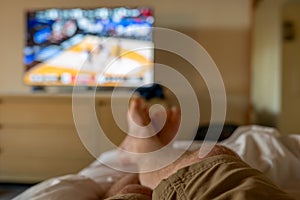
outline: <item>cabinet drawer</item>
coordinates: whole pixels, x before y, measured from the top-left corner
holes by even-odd
[[[29,128],[31,127],[22,128],[4,127],[0,130],[0,150],[1,148],[0,156],[25,156],[47,158],[58,158],[56,159],[65,158],[86,158],[90,159],[92,157],[82,144],[78,136],[74,127],[66,128],[68,127],[44,128]]]
[[[49,178],[68,174],[77,173],[82,169],[90,164],[93,160],[85,159],[57,159],[41,158],[37,158],[33,159],[29,157],[16,157],[10,156],[12,157],[0,157],[0,181],[5,182],[16,182],[33,183],[37,182],[42,181]]]
[[[53,125],[70,124],[74,124],[73,120],[72,111],[72,105],[66,102],[62,103],[62,102],[58,103],[46,101],[42,101],[41,103],[23,102],[25,103],[19,102],[12,102],[4,103],[0,104],[0,123],[5,124],[49,124]]]
[[[95,159],[86,149],[82,143],[77,132],[73,118],[72,107],[72,100],[71,96],[63,97],[39,96],[5,96],[0,98],[0,181],[17,182],[35,182],[44,180],[48,178],[77,172],[95,160]],[[125,135],[115,123],[111,111],[110,98],[95,98],[95,104],[96,108],[94,109],[83,107],[82,121],[84,130],[83,137],[87,136],[86,139],[93,144],[98,153],[101,153],[112,148],[112,145],[105,140],[103,134],[99,137],[92,137],[95,135],[100,134],[97,128],[98,124],[92,122],[96,110],[97,118],[106,135],[111,141],[117,145],[121,142]],[[118,112],[118,116],[123,120],[121,123],[126,126],[126,112],[122,113]],[[129,106],[125,105],[121,97],[120,102],[116,102],[118,111],[120,106]],[[91,135],[85,133],[96,133]]]

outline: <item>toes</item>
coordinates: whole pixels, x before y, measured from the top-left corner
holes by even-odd
[[[174,106],[174,107],[171,108],[168,113],[168,118],[166,122],[167,123],[169,124],[165,125],[169,127],[174,131],[178,131],[177,130],[180,124],[181,116],[180,110],[179,108]]]
[[[168,114],[171,111],[167,110],[157,110],[159,111],[153,112],[150,114],[151,118],[151,122],[153,127],[154,127],[155,131],[158,132],[162,130],[166,122]]]
[[[131,100],[129,108],[130,113],[131,112],[138,112],[140,113],[143,109],[144,102],[143,99],[139,98],[137,98],[132,100]]]
[[[141,126],[144,125],[146,125],[150,123],[149,113],[149,109],[145,102],[142,98],[136,98],[132,100],[129,107],[129,113],[131,120],[132,120],[136,123]]]
[[[178,128],[180,124],[181,118],[181,113],[179,107],[172,107],[171,111],[170,122],[175,126]]]
[[[169,143],[173,140],[177,133],[180,123],[181,116],[180,114],[180,110],[178,107],[174,107],[167,111],[167,118],[163,128],[159,133],[158,135],[161,140],[165,145]]]

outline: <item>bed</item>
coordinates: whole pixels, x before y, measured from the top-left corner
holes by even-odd
[[[227,139],[223,140],[220,144],[224,145],[236,152],[243,160],[251,166],[261,171],[272,180],[277,185],[296,199],[300,199],[300,135],[280,135],[276,129],[272,128],[252,125],[254,126],[242,126],[236,129],[232,135]],[[114,170],[101,163],[99,160],[112,163],[117,165],[116,158],[116,149],[102,153],[98,159],[82,170],[77,174],[71,174],[59,177],[52,178],[34,186],[15,198],[15,200],[22,200],[33,199],[31,200],[47,199],[51,200],[58,199],[73,199],[84,200],[101,199],[105,193],[115,181],[123,177],[126,173]],[[189,141],[175,141],[173,147],[176,148],[184,148]],[[191,150],[199,148],[202,141],[194,141],[190,147]]]

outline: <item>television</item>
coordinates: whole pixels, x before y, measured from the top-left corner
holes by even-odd
[[[153,82],[154,76],[154,69],[153,62],[154,56],[153,45],[152,29],[154,21],[153,10],[149,7],[139,7],[135,8],[119,7],[112,8],[102,7],[101,8],[85,9],[78,8],[66,9],[53,8],[49,9],[26,11],[26,40],[23,52],[24,57],[23,62],[25,67],[25,71],[23,79],[26,85],[37,86],[71,86],[75,85],[84,86],[134,87],[145,85]]]

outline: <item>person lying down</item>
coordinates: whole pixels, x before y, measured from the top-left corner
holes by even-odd
[[[138,200],[159,199],[165,200],[174,199],[216,199],[220,200],[227,199],[239,200],[248,199],[292,199],[289,195],[277,187],[270,179],[265,176],[267,170],[262,170],[264,174],[244,163],[235,152],[220,144],[195,150],[184,150],[173,147],[173,140],[179,128],[181,116],[179,108],[173,108],[167,111],[167,118],[163,126],[160,118],[157,114],[149,117],[149,109],[143,99],[138,98],[131,101],[128,112],[127,120],[129,129],[128,134],[117,150],[112,150],[114,154],[113,161],[116,165],[135,166],[136,173],[124,173],[124,171],[112,169],[97,161],[86,169],[77,174],[53,178],[36,185],[14,199],[15,200],[53,200],[61,199],[92,200],[105,199],[109,200],[120,199],[134,199]],[[284,166],[290,173],[292,161],[284,160],[275,174],[276,178],[279,172],[283,171],[285,179],[281,179],[280,183],[287,185],[287,180],[297,176],[295,174],[288,176]],[[250,150],[256,154],[250,156],[263,165],[263,168],[273,167],[265,164],[254,149],[257,145]],[[258,137],[260,142],[263,137],[270,141],[271,134],[265,132]],[[248,135],[240,134],[244,137],[258,136],[251,131]],[[242,156],[238,148],[232,148]],[[300,164],[295,166],[296,172]],[[106,181],[110,177],[113,181]],[[209,153],[202,154],[203,150]],[[242,158],[247,161],[247,156]],[[233,142],[238,139],[232,138]],[[296,148],[297,153],[299,148]]]
[[[135,163],[138,167],[141,173],[126,175],[112,186],[104,197],[109,200],[118,199],[158,199],[162,200],[177,199],[239,199],[292,199],[288,194],[282,191],[258,170],[252,168],[241,160],[237,154],[231,150],[221,145],[217,145],[207,148],[212,150],[206,155],[201,158],[200,150],[183,152],[182,156],[171,163],[155,170],[149,170],[154,169],[167,158],[171,156],[170,151],[164,151],[158,156],[146,156],[139,160],[134,154],[148,154],[158,150],[169,144],[177,132],[180,122],[180,112],[178,108],[173,108],[167,111],[167,117],[164,127],[155,135],[155,119],[149,117],[149,110],[145,103],[142,99],[138,98],[131,101],[128,113],[128,121],[129,133],[120,146],[120,151],[119,156],[120,162],[127,163]]]

